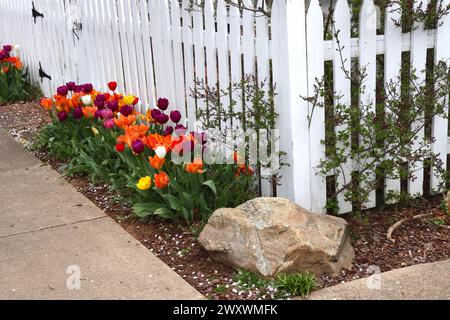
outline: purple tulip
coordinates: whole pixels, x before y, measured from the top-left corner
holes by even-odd
[[[184,135],[187,130],[187,128],[181,124],[177,124],[175,127],[175,133],[179,136]]]
[[[120,109],[120,113],[125,116],[126,116],[130,115],[133,111],[133,108],[129,105],[125,105]]]
[[[80,85],[75,85],[74,89],[72,90],[76,93],[80,93],[82,90],[82,86]]]
[[[112,129],[115,125],[114,120],[112,119],[107,119],[109,120],[105,120],[103,124],[106,129]]]
[[[151,112],[151,117],[154,119],[156,119],[157,116],[161,114],[161,111],[157,109],[152,109]]]
[[[181,119],[181,113],[177,110],[173,110],[175,111],[171,111],[170,116],[171,121],[175,122],[173,123],[178,123]]]
[[[168,108],[169,104],[169,103],[168,99],[164,98],[159,98],[157,102],[157,105],[160,110],[166,110]]]
[[[169,116],[163,113],[161,113],[154,118],[158,123],[163,124],[167,123],[169,119]]]
[[[145,146],[143,142],[139,139],[136,139],[132,144],[132,150],[137,154],[141,154],[144,150]]]
[[[103,109],[105,106],[105,101],[103,100],[98,100],[96,96],[96,99],[94,101],[94,106],[95,106],[99,109]]]
[[[78,107],[74,109],[73,114],[74,119],[78,119],[77,120],[82,118],[83,116],[82,108],[80,107]]]
[[[66,83],[66,87],[67,87],[69,91],[74,91],[76,86],[75,82],[71,81],[72,82],[68,82]]]
[[[103,119],[103,117],[102,110],[96,110],[94,114],[95,119],[96,118]]]
[[[6,58],[7,56],[8,55],[4,52],[0,52],[0,60],[2,60]]]
[[[93,89],[93,85],[90,83],[86,84],[83,84],[82,87],[82,91],[85,93],[91,93]]]
[[[108,109],[109,109],[114,112],[117,112],[119,108],[118,104],[119,103],[115,100],[111,101],[108,101],[106,104]]]
[[[68,115],[65,111],[61,111],[57,113],[57,116],[60,122],[64,122],[67,119]]]
[[[67,95],[69,90],[68,89],[64,84],[63,86],[59,86],[57,89],[57,94],[61,96],[65,96]]]
[[[99,94],[96,96],[96,100],[101,101],[105,101],[106,97],[104,94]]]
[[[108,120],[113,118],[114,116],[113,111],[112,111],[109,109],[102,109],[101,111],[103,119]]]
[[[170,135],[173,133],[174,129],[172,126],[167,126],[163,132],[164,137],[165,136]]]
[[[3,51],[8,52],[12,51],[12,45],[4,45],[3,47]]]

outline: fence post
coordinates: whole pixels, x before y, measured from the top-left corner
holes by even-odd
[[[278,122],[278,128],[280,132],[280,149],[287,154],[282,160],[291,166],[284,166],[281,171],[282,178],[281,185],[278,189],[278,196],[288,197],[306,209],[316,212],[323,212],[323,205],[311,202],[311,175],[313,170],[310,165],[310,152],[308,122],[308,103],[301,98],[308,95],[307,51],[306,46],[306,26],[305,5],[304,1],[290,0],[274,1],[272,9],[272,51],[273,75],[277,93],[275,100],[279,115]]]

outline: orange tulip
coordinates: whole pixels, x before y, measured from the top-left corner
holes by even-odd
[[[97,109],[96,107],[83,107],[82,109],[83,115],[87,118],[93,118]]]
[[[125,134],[121,136],[118,137],[117,140],[120,143],[124,143],[131,147],[132,149],[132,142],[138,139],[144,140],[149,127],[143,124],[139,124],[141,125],[131,125],[124,128],[125,132]]]
[[[64,96],[56,95],[54,95],[54,99],[56,108],[58,111],[64,111],[68,113],[73,107],[72,101]]]
[[[9,67],[5,66],[2,68],[3,73],[8,73],[9,71]]]
[[[164,172],[162,171],[158,174],[154,174],[154,183],[157,189],[163,189],[168,186],[168,185],[170,181],[169,176]]]
[[[156,155],[153,157],[149,157],[149,162],[152,167],[157,170],[160,170],[164,164],[165,162],[165,158],[160,158]]]
[[[162,136],[158,134],[149,134],[144,141],[147,146],[153,150],[160,146],[164,146],[167,150],[171,150],[172,146],[172,136],[168,135],[169,136]]]
[[[186,164],[185,170],[190,173],[196,174],[197,173],[202,173],[206,171],[204,170],[203,169],[203,163],[201,159],[199,158],[195,158],[193,163]]]
[[[53,103],[51,99],[49,98],[44,97],[40,99],[40,104],[43,108],[47,110],[51,110]]]
[[[136,119],[136,116],[134,115],[130,115],[126,117],[122,115],[118,116],[120,117],[114,119],[115,124],[116,126],[121,128],[124,129],[134,123]]]

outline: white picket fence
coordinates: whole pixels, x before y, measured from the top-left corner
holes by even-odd
[[[40,84],[46,95],[51,95],[59,85],[69,81],[92,82],[96,88],[105,89],[109,80],[118,80],[120,90],[141,97],[140,111],[154,105],[157,97],[167,97],[182,113],[192,129],[196,122],[196,108],[203,108],[202,102],[190,97],[195,78],[204,79],[209,86],[219,85],[225,91],[231,82],[238,82],[244,74],[256,74],[259,80],[272,78],[277,87],[275,101],[279,115],[277,127],[280,131],[280,149],[288,154],[285,159],[291,166],[282,168],[282,184],[276,188],[277,195],[293,199],[302,206],[316,212],[324,212],[326,201],[326,182],[314,169],[325,156],[325,151],[320,141],[325,137],[325,110],[315,110],[310,127],[307,119],[311,106],[302,97],[313,95],[315,79],[323,78],[325,61],[333,61],[334,90],[342,96],[342,102],[350,102],[350,82],[342,72],[336,40],[323,40],[323,9],[318,0],[274,0],[270,18],[231,6],[227,6],[224,0],[206,0],[204,9],[187,10],[189,0],[34,0],[34,9],[44,17],[32,18],[33,0],[0,0],[0,43],[12,43],[21,45],[21,57],[28,67],[31,80]],[[412,68],[424,71],[428,48],[434,48],[435,61],[450,58],[450,16],[444,16],[436,30],[424,30],[420,24],[411,33],[404,33],[392,21],[396,14],[386,11],[385,35],[377,35],[377,11],[371,0],[364,0],[360,18],[359,38],[351,38],[350,25],[350,9],[346,0],[328,0],[323,3],[324,8],[332,1],[335,7],[334,19],[336,27],[340,32],[340,43],[344,47],[342,54],[349,68],[350,58],[358,57],[360,66],[367,66],[366,93],[360,98],[362,103],[372,103],[375,109],[376,55],[384,54],[386,83],[400,74],[402,52],[410,51]],[[433,121],[433,134],[436,139],[432,146],[445,165],[447,153],[447,120],[437,116]],[[411,194],[423,194],[423,169],[415,181],[409,181],[408,190]],[[386,191],[400,191],[400,180],[387,180]],[[340,195],[338,199],[341,212],[351,211],[351,205]],[[262,181],[263,195],[271,195],[273,188],[270,183]],[[350,164],[337,178],[338,183],[349,176],[351,169]],[[369,209],[375,206],[375,191],[366,205]],[[439,184],[433,175],[430,184],[433,189]],[[52,80],[39,74],[40,67]],[[254,0],[245,0],[247,6],[252,6]],[[225,96],[222,101],[225,107],[229,100]],[[429,1],[425,0],[422,3],[425,7]]]

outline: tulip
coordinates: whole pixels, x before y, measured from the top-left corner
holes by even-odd
[[[83,84],[82,87],[82,91],[85,93],[91,93],[93,89],[93,85],[89,83],[87,84]]]
[[[74,119],[81,119],[83,116],[83,112],[81,107],[78,107],[74,109],[73,114]]]
[[[173,133],[174,129],[172,126],[167,126],[163,132],[163,135],[166,136],[171,135]]]
[[[94,101],[94,105],[99,109],[103,109],[105,105],[105,102],[101,100],[99,100],[98,101],[97,96]]]
[[[158,123],[163,124],[167,123],[169,119],[169,116],[163,113],[161,113],[155,117],[154,118]]]
[[[82,90],[82,86],[80,85],[75,85],[74,89],[72,90],[76,93],[80,93]]]
[[[112,91],[114,92],[116,90],[117,86],[117,82],[111,81],[112,82],[108,82],[108,88]]]
[[[100,133],[97,128],[93,127],[91,129],[94,134],[97,135]]]
[[[96,96],[96,100],[98,101],[102,101],[104,102],[106,98],[107,97],[103,94],[99,94]]]
[[[69,90],[68,89],[64,84],[63,86],[59,86],[57,89],[57,94],[61,96],[65,96],[67,95]]]
[[[135,105],[138,103],[139,99],[138,97],[135,97],[134,102],[133,100],[132,104]]]
[[[85,95],[81,97],[81,99],[82,101],[85,106],[89,106],[92,105],[92,99],[91,95],[87,94],[89,95]]]
[[[171,121],[175,122],[173,123],[178,123],[181,119],[181,113],[177,110],[173,110],[175,111],[171,111],[170,116]]]
[[[66,88],[67,87],[69,91],[74,91],[76,86],[75,82],[67,82],[66,84]]]
[[[102,109],[101,111],[103,119],[108,120],[113,118],[114,116],[113,111],[112,111],[109,109]]]
[[[103,119],[103,117],[102,110],[96,110],[94,114],[94,117],[98,119],[99,117],[99,119]]]
[[[114,112],[117,112],[119,108],[118,104],[119,103],[115,100],[112,101],[108,101],[106,105],[107,105],[107,108]]]
[[[144,191],[149,189],[151,185],[151,178],[149,176],[145,176],[145,177],[140,178],[137,184],[136,185],[138,189]]]
[[[9,52],[12,51],[12,46],[10,45],[4,45],[3,48],[4,53],[5,52]]]
[[[158,146],[155,150],[155,154],[161,159],[165,158],[165,157],[167,153],[167,149],[163,146]]]
[[[57,113],[57,116],[60,122],[64,122],[67,118],[68,116],[67,112],[63,111],[61,111]]]
[[[106,129],[111,129],[115,126],[114,119],[107,119],[109,120],[105,120],[103,124]]]
[[[132,144],[132,148],[133,152],[137,154],[141,154],[144,150],[145,146],[141,139],[136,139]]]
[[[129,105],[125,105],[120,109],[120,113],[126,117],[130,115],[133,111],[133,108]]]
[[[133,104],[134,100],[135,100],[135,96],[129,95],[125,96],[123,96],[123,102],[125,105],[129,105]]]
[[[119,152],[123,152],[125,148],[125,144],[123,143],[117,143],[115,147],[116,151]]]
[[[161,114],[161,111],[157,109],[152,109],[150,113],[152,118],[155,119],[156,119],[157,116]]]
[[[170,182],[169,176],[165,172],[161,171],[160,173],[156,174],[154,174],[154,181],[156,188],[161,189],[165,189],[163,188],[167,187]]]
[[[157,102],[157,105],[160,110],[166,110],[168,108],[169,104],[169,103],[168,99],[164,98],[159,98]]]
[[[175,133],[179,136],[184,135],[187,129],[186,127],[181,124],[177,124],[175,127]]]

